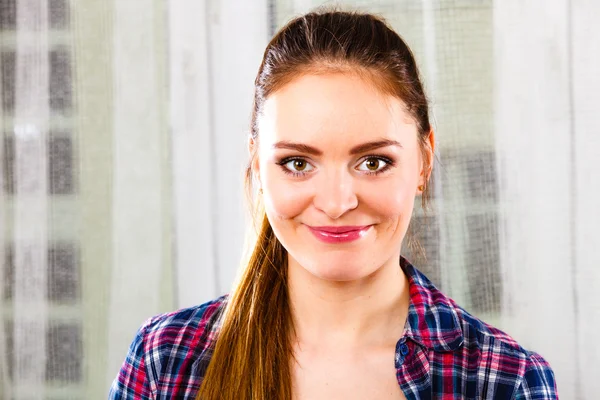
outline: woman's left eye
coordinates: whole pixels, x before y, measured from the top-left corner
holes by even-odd
[[[369,157],[360,163],[357,169],[360,171],[371,172],[379,172],[383,170],[389,163],[385,160],[375,157]]]
[[[304,159],[296,158],[297,159],[292,159],[288,161],[286,159],[282,165],[288,170],[293,173],[302,173],[311,171],[314,167]]]

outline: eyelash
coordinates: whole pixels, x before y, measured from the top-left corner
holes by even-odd
[[[385,162],[386,165],[382,168],[376,171],[368,172],[362,171],[364,172],[368,175],[374,175],[372,176],[378,175],[387,171],[391,168],[395,166],[395,162],[391,159],[387,157],[381,156],[369,155],[371,156],[366,156],[362,158],[359,164],[360,165],[364,162],[371,159],[376,159]]]
[[[301,172],[293,171],[285,167],[286,164],[292,161],[300,160],[306,162],[308,165],[308,161],[305,159],[301,157],[288,157],[276,162],[280,166],[284,173],[288,174],[295,177],[300,177],[305,175],[306,173]]]
[[[376,159],[385,162],[386,165],[382,168],[376,171],[369,172],[361,171],[365,174],[375,176],[385,172],[391,168],[395,166],[395,162],[387,157],[375,155],[370,155],[362,158],[358,165],[361,165],[365,161],[371,159]],[[306,175],[307,173],[303,172],[299,172],[293,171],[284,166],[291,161],[300,160],[310,164],[305,158],[301,157],[294,156],[285,158],[277,162],[277,163],[282,169],[284,173],[291,175],[295,177],[301,177]]]

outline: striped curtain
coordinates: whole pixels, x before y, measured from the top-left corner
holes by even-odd
[[[328,2],[320,0],[148,0],[0,0],[0,399],[104,399],[138,327],[151,315],[201,303],[228,291],[241,263],[248,217],[243,201],[242,173],[247,161],[247,140],[254,78],[269,38],[292,17]],[[344,7],[382,14],[413,48],[431,101],[433,123],[438,139],[431,210],[415,209],[411,230],[420,247],[404,246],[405,255],[470,312],[501,328],[548,359],[555,370],[562,399],[595,399],[594,378],[600,377],[600,347],[593,342],[600,327],[600,211],[600,183],[596,159],[600,154],[600,27],[600,3],[594,0],[348,0],[336,3]]]

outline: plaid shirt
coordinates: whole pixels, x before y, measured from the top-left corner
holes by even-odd
[[[422,399],[558,399],[553,371],[540,355],[524,349],[505,333],[486,324],[468,313],[434,287],[428,279],[402,258],[401,265],[409,280],[410,305],[404,334],[397,343],[394,359],[398,384],[408,400]],[[203,377],[210,360],[219,327],[219,322],[226,300],[224,296],[206,304],[151,318],[138,331],[131,345],[125,361],[110,390],[109,399],[195,399]]]

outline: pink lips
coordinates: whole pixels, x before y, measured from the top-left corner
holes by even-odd
[[[321,226],[315,227],[306,225],[316,238],[326,243],[343,243],[357,240],[364,236],[372,225],[360,226]]]

